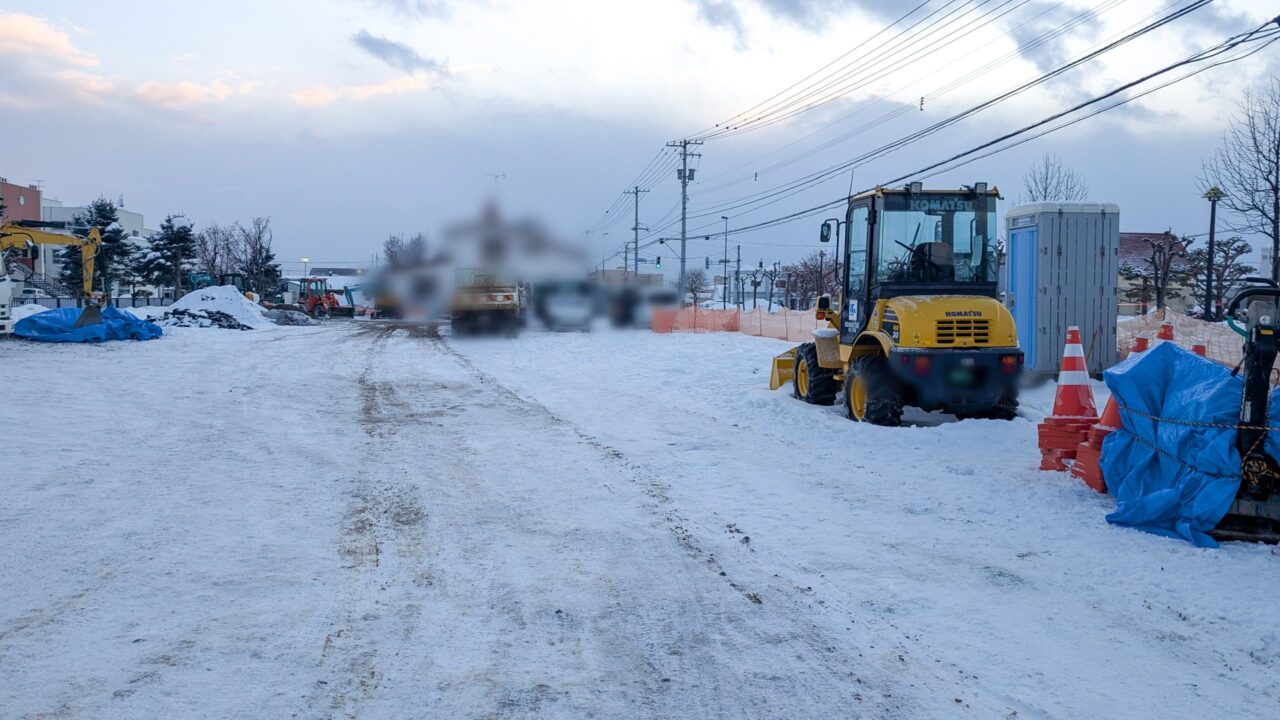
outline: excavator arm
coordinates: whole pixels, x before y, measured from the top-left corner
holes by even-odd
[[[84,300],[94,300],[94,295],[92,288],[97,253],[102,241],[101,234],[97,228],[91,228],[86,238],[82,237],[50,232],[20,224],[10,223],[0,226],[0,251],[24,248],[30,245],[57,245],[79,247],[82,255],[82,292]]]
[[[93,281],[97,254],[102,242],[101,232],[95,227],[90,229],[86,237],[82,237],[50,232],[20,223],[8,223],[0,226],[0,254],[7,250],[24,248],[31,245],[56,245],[80,247],[82,259],[82,295],[84,302],[84,307],[75,325],[77,328],[102,322],[102,312],[93,289]],[[0,266],[0,273],[5,270]]]

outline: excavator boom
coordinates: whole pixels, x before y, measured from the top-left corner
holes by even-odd
[[[33,245],[57,245],[79,247],[81,251],[82,267],[82,298],[85,302],[85,307],[75,326],[80,327],[101,322],[101,309],[92,288],[98,250],[103,241],[100,231],[95,227],[90,229],[86,237],[51,232],[32,225],[17,223],[8,223],[0,226],[0,253],[10,250],[23,248]]]

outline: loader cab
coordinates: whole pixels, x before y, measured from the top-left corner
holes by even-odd
[[[843,294],[839,326],[841,342],[849,345],[864,328],[878,300],[901,296],[948,295],[997,296],[996,218],[995,214],[998,192],[982,183],[956,190],[924,191],[915,183],[905,188],[894,190],[882,188],[850,198],[846,214],[843,256]],[[823,239],[829,237],[829,226],[824,224]]]

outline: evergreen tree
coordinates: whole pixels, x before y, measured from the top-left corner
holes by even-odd
[[[183,215],[168,215],[162,223],[159,232],[149,240],[147,249],[137,253],[132,270],[145,282],[163,287],[173,287],[180,292],[185,273],[196,264],[196,237],[191,225]]]
[[[1212,266],[1213,280],[1212,286],[1213,306],[1206,319],[1218,321],[1229,297],[1241,284],[1244,278],[1255,275],[1257,270],[1242,259],[1252,254],[1253,247],[1241,237],[1234,236],[1224,239],[1218,239],[1215,244]],[[1188,256],[1190,275],[1193,282],[1193,297],[1199,305],[1204,303],[1209,262],[1207,248],[1192,249]]]
[[[118,221],[118,212],[114,203],[104,197],[99,197],[90,204],[83,213],[76,216],[74,222],[79,227],[76,234],[87,235],[88,228],[97,228],[102,236],[102,241],[95,259],[95,270],[94,289],[105,293],[111,289],[116,282],[126,278],[132,269],[133,258],[137,250],[136,244],[126,236]],[[58,276],[61,283],[79,292],[82,281],[82,253],[79,247],[68,247],[58,252],[62,267]]]

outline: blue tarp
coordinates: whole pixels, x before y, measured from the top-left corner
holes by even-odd
[[[163,331],[159,326],[111,306],[102,307],[103,322],[76,329],[74,326],[83,310],[78,308],[60,308],[38,313],[17,322],[14,327],[14,334],[27,339],[46,342],[93,343],[109,340],[148,340],[160,337]]]
[[[1103,444],[1101,466],[1110,492],[1117,498],[1117,509],[1107,517],[1107,521],[1163,535],[1183,538],[1201,547],[1216,547],[1217,543],[1207,535],[1225,515],[1238,491],[1240,480],[1240,457],[1235,445],[1243,390],[1242,377],[1232,377],[1230,369],[1167,342],[1129,358],[1105,373],[1105,381],[1121,407],[1122,430],[1109,434]],[[1280,433],[1269,433],[1265,447],[1272,455],[1280,458]],[[1269,406],[1270,425],[1276,425],[1280,410],[1276,392],[1272,394]],[[1203,425],[1188,425],[1148,418],[1142,414]]]

